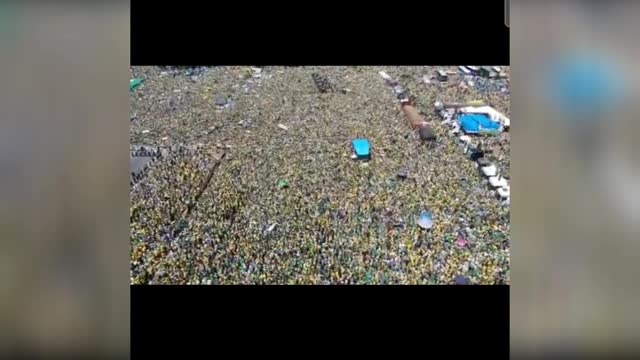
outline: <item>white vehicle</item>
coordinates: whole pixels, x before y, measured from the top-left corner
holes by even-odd
[[[479,72],[480,68],[481,67],[475,66],[467,66],[467,68],[473,73],[475,73]]]
[[[504,188],[508,186],[508,183],[506,179],[505,179],[501,176],[494,176],[489,178],[489,184],[494,188]]]
[[[459,68],[461,72],[462,71],[465,75],[470,75],[471,73],[471,72],[467,67],[463,66],[458,66],[458,70]]]
[[[482,168],[481,170],[484,175],[488,177],[495,177],[497,174],[497,169],[493,164]]]
[[[497,192],[501,199],[505,200],[505,205],[509,205],[510,203],[510,188],[507,184],[507,186],[497,189]]]

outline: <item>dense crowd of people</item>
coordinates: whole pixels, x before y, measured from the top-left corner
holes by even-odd
[[[146,82],[131,94],[131,143],[170,149],[165,156],[153,163],[131,190],[131,283],[136,284],[450,284],[462,276],[477,284],[509,283],[509,209],[496,199],[479,175],[477,165],[466,157],[456,137],[440,121],[433,108],[435,101],[452,102],[483,100],[509,117],[509,95],[507,91],[462,87],[456,80],[424,82],[424,75],[435,75],[436,67],[213,67],[187,73],[155,67],[133,67],[132,78],[144,78]],[[381,69],[395,77],[414,98],[417,107],[432,124],[438,139],[436,146],[425,146],[408,124],[393,93],[378,74]],[[483,138],[486,155],[508,174],[509,160],[509,133]],[[352,159],[351,140],[364,137],[371,142],[371,160],[364,161]],[[416,221],[425,210],[433,215],[433,228],[426,230],[419,227]],[[312,74],[319,74],[331,83],[331,91],[319,92]]]

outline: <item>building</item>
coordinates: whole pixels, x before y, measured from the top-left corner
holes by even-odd
[[[477,73],[478,73],[478,75],[488,78],[491,77],[491,74],[494,73],[492,68],[487,66],[483,66],[485,67],[481,67]]]
[[[440,81],[448,81],[448,76],[446,72],[442,70],[438,70],[437,73],[437,79]]]
[[[463,66],[458,66],[458,69],[463,73],[466,75],[470,75],[471,73],[471,72],[467,67]]]
[[[467,66],[468,70],[469,69],[472,74],[477,75],[479,73],[480,69],[480,67],[476,66]]]

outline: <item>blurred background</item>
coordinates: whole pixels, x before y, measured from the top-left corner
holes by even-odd
[[[640,51],[635,38],[640,25],[637,21],[640,5],[632,2],[561,1],[557,2],[537,2],[512,0],[511,7],[512,132],[512,171],[513,177],[512,232],[511,340],[514,353],[582,348],[589,351],[636,350],[640,315],[634,306],[640,299],[635,264],[640,248],[638,232],[639,221],[638,152],[636,137],[638,127],[636,54]]]
[[[128,145],[128,94],[124,89],[129,76],[129,6],[111,2],[80,7],[66,3],[13,7],[4,3],[0,9],[0,71],[3,78],[0,100],[0,303],[0,352],[24,348],[39,350],[106,351],[112,354],[129,354],[129,336]],[[636,143],[638,82],[634,66],[639,48],[636,42],[640,4],[627,2],[565,1],[561,2],[511,1],[512,145],[512,207],[511,340],[514,353],[581,348],[597,352],[620,349],[635,350],[640,313],[635,308],[640,294],[634,265],[640,249],[638,230],[638,160]]]
[[[18,6],[14,3],[0,5],[0,76],[3,80],[0,91],[0,313],[0,357],[7,352],[27,349],[49,354],[56,350],[78,353],[86,352],[129,356],[129,326],[128,155],[128,94],[127,90],[129,54],[129,3],[110,3],[79,6],[74,3],[30,3]]]

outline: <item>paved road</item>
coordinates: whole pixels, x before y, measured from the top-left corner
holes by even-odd
[[[152,157],[138,156],[133,156],[135,157],[130,157],[130,172],[132,172],[136,174],[142,171],[145,167],[149,163],[152,161]]]

